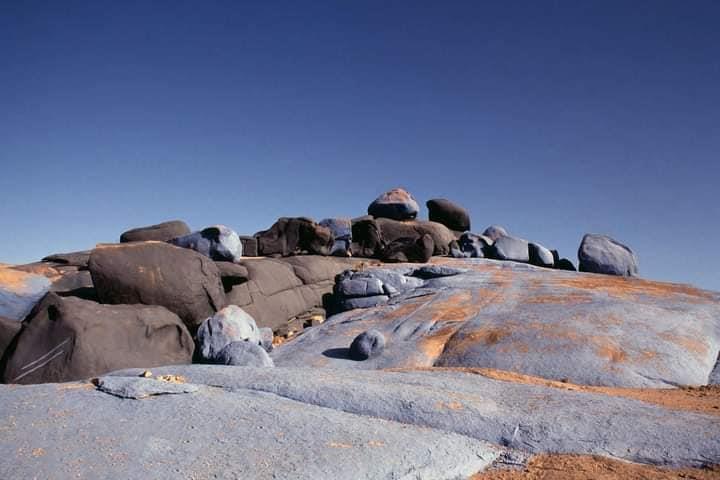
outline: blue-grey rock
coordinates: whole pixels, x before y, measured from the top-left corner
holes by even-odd
[[[223,348],[215,358],[215,363],[226,365],[256,367],[274,367],[274,363],[265,350],[259,345],[246,341],[236,341],[229,344]]]
[[[17,270],[5,267],[0,267],[0,316],[4,317],[10,320],[21,321],[30,313],[33,308],[50,289],[52,283],[46,277]]]
[[[490,257],[494,259],[521,262],[527,262],[530,260],[529,251],[529,243],[525,240],[516,237],[508,236],[502,236],[497,238],[491,248],[491,253]]]
[[[216,360],[218,354],[230,343],[240,341],[247,341],[257,345],[261,345],[261,333],[253,318],[241,308],[235,305],[230,305],[217,312],[214,316],[205,320],[198,329],[197,336],[198,353],[203,360],[212,362]]]
[[[260,336],[260,344],[266,352],[271,352],[273,349],[273,342],[274,336],[273,331],[270,327],[259,328]]]
[[[458,250],[451,252],[453,257],[460,258],[484,258],[486,250],[493,244],[493,240],[486,236],[482,235],[478,235],[468,232],[464,232],[458,240]]]
[[[215,225],[202,230],[169,240],[169,242],[177,246],[194,250],[216,261],[224,261],[235,262],[239,261],[242,256],[242,244],[238,235],[235,231],[224,225]]]
[[[351,256],[352,232],[352,226],[350,218],[328,218],[319,222],[320,226],[328,228],[332,232],[334,239],[334,243],[330,251],[330,255],[337,256]]]
[[[349,357],[354,360],[363,361],[381,354],[385,347],[385,338],[383,334],[377,330],[373,329],[362,333],[355,338],[351,344],[349,350]]]
[[[199,389],[197,385],[170,382],[154,378],[134,377],[107,376],[98,378],[96,383],[98,390],[122,398],[137,400],[157,395],[189,393],[197,392]]]
[[[596,234],[585,234],[578,251],[579,265],[579,271],[612,275],[627,276],[631,277],[638,276],[638,259],[635,253],[628,247],[608,236]]]
[[[543,246],[539,244],[530,242],[528,246],[529,254],[529,262],[534,265],[542,267],[551,268],[553,267],[555,263],[553,255],[551,251]]]
[[[383,283],[380,279],[370,277],[360,278],[356,277],[345,278],[336,284],[336,293],[345,297],[364,297],[384,294],[383,287]]]
[[[384,304],[389,301],[390,297],[386,295],[375,295],[375,296],[341,299],[339,303],[340,310],[343,311],[364,308],[368,308]]]
[[[419,207],[417,202],[410,193],[401,188],[396,188],[382,194],[369,205],[368,210],[368,214],[377,218],[387,218],[395,220],[408,220],[416,218],[419,211]]]
[[[489,238],[494,242],[501,237],[508,236],[508,233],[504,227],[497,225],[491,225],[490,227],[486,228],[482,235]]]
[[[444,277],[457,275],[465,272],[467,270],[440,265],[426,265],[416,269],[410,273],[411,276],[423,279],[428,279]]]

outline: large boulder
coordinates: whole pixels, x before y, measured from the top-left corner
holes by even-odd
[[[161,306],[127,305],[104,305],[76,298],[64,297],[49,293],[26,322],[8,359],[3,378],[8,383],[32,383],[59,382],[87,378],[121,368],[146,367],[174,364],[186,364],[191,362],[194,346],[191,336],[179,317]]]
[[[451,248],[451,256],[458,258],[484,258],[494,242],[490,238],[483,235],[479,235],[468,232],[464,232],[457,241],[457,247]]]
[[[218,354],[215,359],[215,363],[225,365],[255,367],[274,367],[274,363],[264,348],[255,343],[247,341],[234,341],[225,346]]]
[[[43,296],[49,291],[51,284],[50,280],[43,276],[25,272],[8,267],[0,267],[0,316],[13,320],[22,321]]]
[[[165,307],[179,316],[192,332],[207,318],[225,306],[225,296],[218,269],[213,261],[200,253],[161,242],[142,242],[98,247],[90,256],[89,267],[99,299],[102,303],[160,305]]]
[[[529,256],[529,262],[534,265],[542,267],[551,268],[555,265],[555,260],[552,251],[537,243],[530,242],[528,246]]]
[[[216,261],[220,261],[237,262],[242,256],[242,244],[238,235],[235,231],[224,225],[216,225],[206,228],[200,231],[172,239],[168,242],[177,246],[194,250]]]
[[[485,229],[482,235],[490,238],[493,242],[500,238],[504,236],[508,236],[508,232],[504,227],[497,225],[492,225]]]
[[[334,242],[329,255],[340,256],[351,256],[352,252],[351,248],[352,240],[352,226],[350,218],[328,218],[319,222],[319,225],[328,228],[332,233],[334,238]]]
[[[140,241],[167,241],[177,237],[189,234],[191,230],[185,222],[178,220],[174,220],[154,225],[135,228],[127,231],[121,234],[120,239],[121,243]]]
[[[241,341],[247,341],[257,345],[261,343],[261,335],[254,319],[241,308],[235,305],[229,305],[204,321],[198,329],[196,336],[199,350],[199,355],[203,360],[211,362],[215,361],[220,351],[232,342]]]
[[[530,258],[529,247],[529,243],[525,240],[516,237],[508,236],[500,236],[495,241],[491,248],[489,257],[494,259],[521,262],[529,262]]]
[[[429,220],[440,223],[446,226],[451,230],[462,232],[469,231],[471,227],[470,217],[467,211],[462,207],[446,199],[430,199],[426,204],[429,214]]]
[[[5,351],[10,345],[21,329],[22,325],[20,321],[9,319],[4,317],[0,317],[0,359],[2,359]]]
[[[579,265],[579,271],[584,272],[633,277],[638,275],[638,259],[635,253],[628,247],[608,236],[597,234],[586,234],[583,238],[578,251]]]
[[[369,217],[363,217],[354,220],[352,225],[353,239],[353,254],[361,257],[385,259],[394,256],[405,248],[417,249],[416,247],[423,243],[422,239],[426,234],[431,237],[433,245],[431,255],[447,255],[455,241],[455,235],[444,225],[436,222],[426,221],[398,221],[385,218],[373,219]],[[424,255],[417,255],[407,251],[412,258],[424,258]]]
[[[385,262],[404,262],[424,263],[428,261],[432,256],[435,249],[435,244],[431,235],[427,234],[415,238],[411,237],[400,237],[388,244],[386,246],[382,253],[381,259]]]
[[[267,230],[256,233],[258,245],[258,255],[263,256],[277,255],[287,256],[305,253],[321,255],[330,255],[334,242],[334,238],[330,229],[319,225],[310,218],[300,217],[294,218],[282,217]]]
[[[416,218],[419,211],[419,207],[417,202],[410,193],[401,188],[396,188],[382,194],[371,203],[368,207],[368,214],[377,218],[387,218],[397,220],[407,220]]]

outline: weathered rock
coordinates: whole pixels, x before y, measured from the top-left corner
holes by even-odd
[[[442,259],[442,265],[468,269],[465,273],[423,281],[409,275],[407,267],[398,268],[420,284],[388,299],[384,304],[365,310],[346,311],[328,318],[326,322],[274,350],[272,356],[278,366],[319,366],[336,368],[371,369],[438,366],[493,368],[582,384],[627,387],[661,387],[705,384],[716,362],[720,348],[720,294],[681,285],[545,269],[526,264],[479,259]],[[326,356],[321,352],[347,348],[348,339],[371,328],[382,332],[391,348],[374,358],[359,363]],[[392,270],[392,265],[382,269],[368,268],[364,273]]]
[[[273,224],[270,229],[256,233],[255,236],[258,242],[258,254],[262,256],[277,255],[286,256],[304,253],[323,255],[329,255],[334,243],[334,238],[330,229],[319,225],[309,218],[302,217],[294,218],[283,217]]]
[[[141,241],[159,241],[163,242],[168,241],[174,238],[189,234],[191,231],[185,222],[178,220],[174,220],[154,225],[135,228],[127,231],[121,234],[120,239],[121,243]]]
[[[256,237],[252,236],[239,236],[242,246],[243,256],[248,257],[254,257],[259,256],[258,249],[258,241]]]
[[[266,352],[271,352],[273,349],[273,344],[274,334],[272,329],[267,327],[259,328],[260,334],[260,344]]]
[[[51,282],[43,276],[28,273],[8,267],[0,267],[0,315],[12,320],[21,321],[26,317],[37,303],[50,290]]]
[[[351,246],[352,242],[352,225],[350,219],[342,218],[329,218],[321,221],[318,225],[328,228],[334,236],[334,242],[329,255],[342,256],[351,256],[352,252]]]
[[[381,354],[385,347],[385,338],[383,334],[377,330],[373,329],[362,333],[355,338],[349,348],[349,358],[359,361],[363,361]]]
[[[467,211],[462,207],[446,199],[432,199],[425,203],[429,212],[429,220],[443,224],[451,230],[461,232],[465,232],[471,229],[470,217]]]
[[[140,377],[105,376],[97,379],[97,388],[101,391],[120,398],[140,400],[152,396],[161,395],[191,393],[199,391],[198,385],[167,381],[161,379]]]
[[[4,382],[25,384],[74,380],[86,378],[118,369],[140,366],[149,367],[160,365],[190,363],[194,347],[190,334],[177,316],[163,307],[136,305],[103,305],[93,302],[49,293],[38,306],[18,336],[16,346],[9,356],[4,373]]]
[[[424,282],[418,277],[411,276],[414,270],[405,270],[397,271],[373,268],[367,271],[360,272],[348,270],[337,276],[334,288],[333,311],[344,311],[359,308],[367,308],[387,303],[391,297],[420,286]]]
[[[261,335],[254,319],[241,308],[235,305],[228,305],[201,324],[197,331],[198,354],[204,361],[215,362],[219,353],[230,343],[238,341],[247,341],[257,345],[261,343]]]
[[[20,321],[9,319],[4,317],[0,317],[0,360],[2,359],[5,352],[19,332],[22,326]]]
[[[456,258],[485,258],[485,253],[494,242],[490,238],[483,235],[477,235],[469,232],[464,232],[459,238],[457,244],[457,249],[451,250],[451,255]]]
[[[527,262],[530,260],[529,251],[529,243],[525,240],[516,237],[508,236],[502,236],[496,239],[489,251],[489,257],[494,259],[521,262]]]
[[[571,260],[564,258],[562,258],[556,262],[554,266],[557,269],[569,271],[577,271],[576,267],[574,265]]]
[[[234,262],[220,261],[215,263],[219,271],[223,286],[226,293],[231,291],[232,287],[247,282],[249,275],[247,268]]]
[[[419,207],[417,202],[410,193],[401,188],[396,188],[382,194],[371,203],[368,207],[368,214],[377,218],[387,218],[397,220],[408,220],[416,218],[419,211]]]
[[[265,350],[257,344],[247,341],[234,341],[224,347],[215,358],[215,363],[225,365],[255,367],[274,367],[274,363]]]
[[[553,254],[550,250],[539,244],[530,242],[528,246],[529,256],[529,262],[534,265],[542,267],[551,268],[553,267],[555,262],[554,259]]]
[[[482,235],[490,238],[493,242],[497,241],[501,237],[508,236],[508,233],[504,227],[497,225],[493,225],[487,228],[486,228]]]
[[[235,231],[224,225],[215,225],[196,232],[192,233],[169,240],[168,242],[177,246],[194,250],[216,261],[238,262],[242,255],[242,244],[238,235]]]
[[[595,234],[586,234],[583,238],[578,252],[579,264],[579,270],[583,272],[598,273],[611,275],[628,276],[632,277],[638,275],[638,260],[636,255],[631,249],[608,236]]]
[[[47,256],[42,259],[43,262],[48,262],[84,268],[86,269],[91,251],[87,250],[85,251],[81,251],[75,252],[54,254]]]
[[[411,238],[398,238],[387,245],[383,251],[381,259],[385,262],[416,262],[423,263],[428,261],[432,256],[435,249],[435,244],[430,234],[425,234],[420,237],[415,239]]]
[[[454,234],[445,226],[437,222],[423,221],[422,220],[402,222],[383,218],[378,218],[376,222],[381,233],[383,242],[386,246],[397,241],[410,238],[416,240],[420,239],[426,234],[431,236],[434,243],[433,255],[447,255],[450,251],[450,244],[456,240]]]
[[[102,303],[160,305],[165,307],[179,316],[192,332],[208,317],[225,306],[225,296],[218,269],[213,261],[200,253],[161,242],[139,242],[96,248],[90,256],[89,267],[98,296]]]

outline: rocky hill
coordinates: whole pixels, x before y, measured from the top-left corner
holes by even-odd
[[[498,225],[473,234],[468,211],[445,198],[428,200],[429,220],[418,220],[419,204],[407,191],[394,188],[369,204],[367,216],[348,219],[281,218],[266,230],[246,237],[221,224],[193,232],[182,220],[124,231],[116,244],[101,244],[88,251],[50,255],[30,265],[0,265],[0,426],[2,432],[0,478],[428,478],[720,478],[720,293],[639,278],[639,256],[616,239],[592,233],[580,240],[577,263],[544,246],[513,235]]]

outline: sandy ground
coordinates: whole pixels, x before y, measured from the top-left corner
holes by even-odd
[[[490,469],[472,476],[469,480],[538,480],[542,479],[555,480],[583,480],[587,479],[608,480],[613,479],[638,480],[694,479],[699,480],[720,479],[720,467],[704,469],[668,469],[614,460],[596,456],[574,455],[547,454],[533,456],[524,469],[511,470],[503,469]]]

